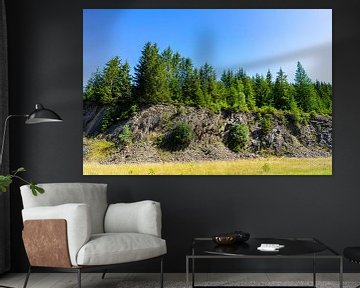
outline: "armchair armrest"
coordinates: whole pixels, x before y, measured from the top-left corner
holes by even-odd
[[[23,221],[32,220],[61,219],[66,220],[66,227],[68,247],[70,259],[73,266],[77,266],[76,257],[79,250],[89,239],[91,234],[91,226],[89,209],[88,205],[80,203],[79,204],[71,203],[72,204],[67,204],[55,206],[47,206],[28,208],[22,210]],[[40,235],[34,235],[35,239],[32,241],[38,241],[41,239]]]
[[[132,233],[140,233],[153,235],[161,238],[161,210],[160,203],[154,201],[146,200],[138,202],[130,203],[123,203],[113,204],[109,205],[108,209],[105,216],[104,228],[106,233],[119,233],[123,232]]]

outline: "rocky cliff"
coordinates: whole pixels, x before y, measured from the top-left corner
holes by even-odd
[[[250,157],[271,156],[304,157],[324,157],[331,156],[332,150],[332,116],[309,116],[308,118],[295,121],[291,115],[274,112],[240,112],[236,113],[228,112],[215,113],[203,108],[188,107],[171,105],[156,105],[143,109],[130,118],[113,124],[107,131],[101,133],[101,123],[107,107],[85,106],[83,113],[84,136],[104,138],[117,144],[116,152],[103,161],[107,163],[144,162],[179,161],[228,160]],[[180,151],[167,151],[160,148],[157,143],[160,136],[166,134],[177,122],[186,122],[191,126],[194,132],[194,139],[187,149]],[[230,127],[238,123],[246,124],[250,132],[250,140],[246,148],[238,154],[232,151],[224,144]],[[132,134],[132,145],[119,145],[119,136],[125,125],[131,128]],[[84,151],[84,157],[86,160],[87,148],[85,144]]]

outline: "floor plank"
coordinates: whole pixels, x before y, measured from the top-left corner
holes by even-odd
[[[227,281],[252,282],[263,284],[269,281],[300,281],[307,281],[311,284],[312,278],[312,273],[208,273],[198,273],[196,279],[197,283],[214,282],[222,282],[226,284]],[[158,283],[159,279],[159,274],[155,273],[108,273],[105,280],[101,279],[102,273],[82,273],[82,283],[84,288],[94,288],[98,287],[105,288],[117,288],[122,286],[121,283],[125,283],[127,288],[132,282],[135,285],[144,282]],[[29,280],[28,288],[77,288],[77,277],[76,273],[32,273]],[[26,274],[24,273],[9,273],[4,275],[0,275],[0,285],[10,286],[16,288],[22,288]],[[171,281],[184,284],[180,287],[185,287],[185,274],[181,273],[167,273],[164,278],[166,283]],[[329,281],[338,282],[338,273],[317,273],[317,281]],[[352,282],[360,284],[360,273],[344,273],[344,283]]]

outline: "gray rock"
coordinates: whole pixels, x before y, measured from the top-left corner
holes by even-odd
[[[146,162],[179,161],[226,160],[263,156],[269,155],[295,157],[322,157],[331,156],[332,142],[332,116],[320,116],[312,117],[308,124],[296,125],[283,117],[272,115],[272,128],[265,134],[255,112],[223,113],[214,113],[205,108],[181,107],[173,105],[155,105],[141,110],[133,117],[127,120],[116,123],[110,127],[102,137],[117,143],[118,136],[127,124],[133,132],[133,144],[128,147],[119,147],[118,152],[107,159],[107,163],[137,163]],[[180,121],[187,122],[193,129],[196,138],[191,145],[183,151],[170,152],[161,150],[156,144],[159,137],[167,133]],[[230,128],[237,123],[247,124],[250,131],[250,142],[245,150],[239,153],[234,153],[225,146],[224,141]],[[95,136],[100,133],[101,121],[106,107],[93,107],[84,107],[84,132],[86,136]]]

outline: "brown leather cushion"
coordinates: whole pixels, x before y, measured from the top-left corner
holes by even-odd
[[[23,240],[27,255],[31,266],[69,268],[71,265],[68,248],[67,237],[67,227],[66,220],[62,219],[47,219],[45,220],[28,220],[24,221]]]

